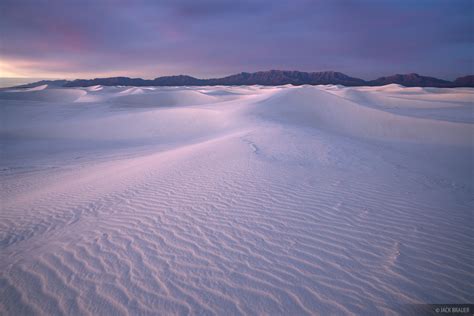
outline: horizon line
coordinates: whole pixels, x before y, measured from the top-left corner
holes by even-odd
[[[4,77],[0,76],[0,80],[5,79],[21,80],[22,79],[38,79],[39,81],[46,80],[65,80],[69,81],[80,80],[92,80],[96,79],[119,78],[124,78],[148,80],[154,80],[158,78],[167,77],[187,76],[196,79],[203,80],[220,79],[231,76],[246,73],[252,74],[262,72],[269,72],[273,71],[288,72],[313,73],[340,73],[353,78],[362,80],[367,82],[381,78],[399,75],[416,75],[444,80],[447,81],[453,81],[459,78],[472,75],[470,74],[459,75],[453,79],[447,79],[430,75],[425,75],[415,71],[413,72],[400,72],[379,76],[373,79],[364,79],[359,77],[355,77],[344,72],[333,70],[311,71],[280,69],[273,68],[268,70],[248,71],[242,71],[220,76],[200,77],[183,73],[164,75],[159,75],[155,77],[140,77],[128,75],[108,76],[84,77],[45,77],[37,76],[39,77],[14,77],[8,76]]]

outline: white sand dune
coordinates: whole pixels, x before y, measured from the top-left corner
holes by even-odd
[[[96,85],[94,86],[86,87],[85,90],[90,92],[99,91],[103,90],[104,87],[101,85]]]
[[[258,113],[264,117],[270,117],[279,122],[290,122],[296,125],[307,125],[330,130],[334,132],[359,137],[386,140],[393,140],[414,143],[438,143],[468,145],[472,143],[473,128],[472,124],[456,123],[425,118],[421,119],[397,115],[388,112],[383,109],[372,108],[361,105],[358,101],[367,99],[359,96],[355,102],[313,87],[302,87],[298,88],[283,90],[277,93],[267,100],[257,105],[252,111]],[[292,103],[299,106],[287,106]]]
[[[214,103],[218,101],[215,97],[203,94],[197,91],[190,90],[172,91],[157,91],[135,90],[131,91],[128,89],[119,93],[120,95],[110,99],[108,101],[114,104],[126,106],[139,107],[150,107],[148,106],[157,107],[182,106],[196,105]]]
[[[46,84],[42,85],[40,85],[35,87],[29,88],[16,88],[18,89],[12,88],[6,88],[5,87],[4,92],[23,92],[40,91],[45,89],[49,86]]]
[[[179,87],[147,88],[127,87],[47,88],[34,91],[0,93],[1,116],[0,205],[0,315],[46,314],[137,315],[227,314],[232,315],[417,315],[413,303],[469,303],[474,301],[474,233],[472,229],[473,189],[473,89],[418,89],[391,85],[383,87],[302,86],[260,87]]]
[[[46,84],[44,85],[42,85],[35,87],[23,89],[23,91],[27,92],[34,91],[38,91],[46,89],[49,86]]]
[[[43,85],[35,88],[28,89],[12,90],[8,90],[0,92],[0,100],[32,101],[55,102],[72,102],[78,99],[78,98],[87,94],[87,91],[77,89],[69,88],[55,88],[47,89],[47,85]]]

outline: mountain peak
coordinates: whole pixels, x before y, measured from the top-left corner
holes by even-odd
[[[474,87],[474,75],[467,75],[469,76],[465,76],[457,78],[454,82],[455,85],[461,87]]]
[[[370,84],[368,85],[377,86],[391,84],[399,84],[408,87],[450,87],[453,83],[448,81],[432,77],[424,76],[420,75],[416,73],[410,73],[408,74],[398,74],[390,76],[385,77],[381,77],[377,79],[367,82]]]

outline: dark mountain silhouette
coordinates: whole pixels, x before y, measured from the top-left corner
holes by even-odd
[[[63,87],[84,87],[97,85],[112,86],[120,85],[127,86],[145,86],[149,85],[150,80],[147,80],[139,78],[117,77],[111,77],[107,78],[83,79],[77,79],[66,83]]]
[[[251,73],[244,72],[221,78],[201,79],[183,75],[158,77],[150,80],[138,78],[118,77],[87,79],[78,79],[71,81],[63,80],[41,81],[25,85],[18,86],[15,88],[30,88],[45,84],[52,86],[75,87],[84,87],[97,85],[110,86],[191,86],[218,85],[262,85],[271,86],[288,84],[297,85],[310,84],[308,85],[331,84],[335,84],[347,86],[378,86],[395,83],[408,87],[474,87],[474,76],[472,75],[461,77],[452,82],[432,77],[424,76],[415,73],[407,74],[398,74],[369,81],[365,81],[361,79],[352,77],[339,72],[330,71],[320,72],[309,72],[291,71],[271,70]]]
[[[453,85],[452,82],[432,77],[422,76],[416,73],[411,73],[409,74],[398,74],[391,76],[385,77],[381,77],[375,80],[369,81],[369,85],[376,86],[380,86],[390,84],[399,84],[408,87],[449,87]]]
[[[457,78],[454,82],[454,85],[458,87],[474,87],[474,75],[470,75],[466,76]]]
[[[14,87],[17,88],[31,88],[43,85],[45,85],[45,84],[51,87],[62,87],[71,81],[63,80],[42,80],[33,83],[25,84],[17,86]]]
[[[184,75],[179,75],[175,76],[167,76],[155,78],[153,81],[153,85],[158,86],[192,86],[205,85],[205,80],[195,78],[190,76]]]
[[[350,77],[342,73],[329,71],[325,72],[314,72],[310,73],[295,71],[289,71],[271,70],[252,73],[241,73],[221,78],[205,79],[200,79],[185,75],[158,77],[152,80],[147,80],[136,78],[119,77],[107,78],[99,78],[87,80],[74,80],[63,85],[67,87],[71,87],[101,85],[110,86],[115,85],[138,86],[181,86],[185,85],[189,86],[212,85],[269,85],[267,86],[290,84],[296,85],[309,84],[315,85],[320,84],[338,84],[350,86],[358,86],[367,84],[364,80]]]
[[[248,73],[244,72],[239,74],[233,75],[227,77],[207,80],[210,85],[252,85],[256,84],[261,85],[270,85],[268,86],[290,84],[296,85],[309,84],[313,85],[322,84],[338,84],[352,86],[364,85],[365,81],[361,79],[350,77],[342,73],[330,71],[322,72],[311,72],[289,71],[271,70],[252,73]]]
[[[179,75],[177,76],[170,76],[160,77],[150,80],[138,78],[118,77],[103,78],[87,79],[78,79],[71,81],[69,81],[62,86],[66,87],[84,87],[97,85],[110,86],[115,86],[119,85],[124,86],[172,86],[195,85],[202,85],[203,80],[191,77],[189,76]]]

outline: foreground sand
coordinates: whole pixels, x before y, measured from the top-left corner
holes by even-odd
[[[159,88],[103,87],[53,89],[43,86],[28,90],[1,91],[0,230],[0,315],[37,314],[93,315],[200,314],[237,315],[241,314],[294,315],[317,314],[399,314],[413,303],[468,303],[474,301],[473,216],[473,89],[406,88],[393,86],[346,88],[336,86],[228,87]]]

